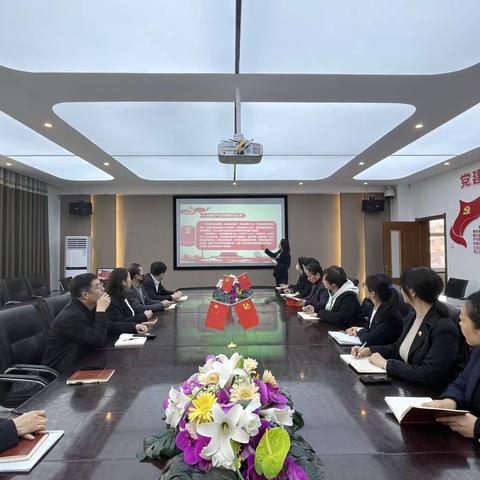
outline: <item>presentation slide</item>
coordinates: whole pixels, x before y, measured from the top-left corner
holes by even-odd
[[[175,197],[175,219],[176,223],[175,268],[263,267],[272,265],[271,259],[263,252],[262,245],[276,252],[280,240],[286,236],[286,197],[276,197],[217,197],[213,198]]]

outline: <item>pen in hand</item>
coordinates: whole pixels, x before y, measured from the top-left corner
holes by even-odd
[[[359,353],[363,350],[367,343],[368,342],[364,342],[356,353],[355,356],[355,358],[359,358]]]

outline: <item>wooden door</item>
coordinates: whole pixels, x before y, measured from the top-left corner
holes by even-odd
[[[386,274],[391,277],[394,283],[399,284],[401,272],[409,268],[424,265],[425,258],[424,251],[426,242],[428,242],[428,235],[425,240],[425,233],[421,226],[420,222],[383,222],[383,247],[384,269]]]

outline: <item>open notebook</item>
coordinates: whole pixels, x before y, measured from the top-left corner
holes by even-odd
[[[470,412],[466,410],[459,410],[442,408],[428,407],[421,407],[420,405],[427,402],[431,402],[433,398],[427,397],[392,397],[388,396],[384,399],[399,423],[436,423],[436,418],[444,416],[453,416],[464,415]]]
[[[341,359],[359,373],[386,373],[385,369],[378,367],[374,365],[366,358],[356,358],[350,354],[339,355]]]
[[[176,304],[174,303],[172,303],[172,304],[164,309],[165,310],[174,310],[176,308]]]
[[[362,343],[360,339],[356,336],[351,336],[346,334],[346,333],[339,331],[328,331],[328,335],[336,341],[339,345],[346,346],[358,346],[362,345]]]
[[[65,431],[58,430],[60,431],[48,431],[43,440],[37,444],[37,448],[31,449],[31,454],[22,455],[16,460],[12,459],[7,461],[0,461],[0,473],[13,472],[29,472],[48,451],[61,437]],[[9,456],[9,451],[18,450],[18,447],[22,448],[22,442],[31,442],[28,440],[24,440],[22,439],[17,447],[3,452],[4,457]]]
[[[297,315],[303,320],[308,321],[312,323],[315,323],[319,321],[319,320],[318,316],[314,315],[311,315],[304,312],[298,312]]]
[[[135,337],[134,334],[121,334],[118,340],[114,343],[115,348],[120,348],[139,347],[144,345],[147,339],[146,337]]]
[[[183,302],[187,301],[189,297],[186,295],[184,295],[180,297],[177,301],[179,302]]]

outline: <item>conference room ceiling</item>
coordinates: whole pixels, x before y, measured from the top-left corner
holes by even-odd
[[[243,0],[239,44],[239,74],[235,74],[236,0],[138,0],[133,8],[129,2],[84,0],[79,2],[21,0],[2,2],[0,18],[0,119],[0,165],[44,180],[66,191],[107,192],[232,191],[233,166],[220,164],[215,156],[218,142],[233,135],[235,90],[240,88],[242,103],[242,133],[265,146],[261,164],[237,166],[237,191],[254,191],[261,180],[264,191],[356,191],[381,189],[383,185],[416,181],[477,160],[480,144],[477,127],[480,117],[480,43],[476,38],[480,1],[408,0],[389,2],[347,0],[340,2],[317,0]]]

